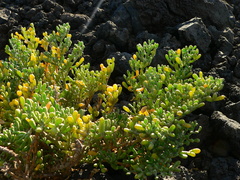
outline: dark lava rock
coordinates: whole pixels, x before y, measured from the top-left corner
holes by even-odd
[[[224,158],[220,157],[218,158],[216,158],[213,160],[210,168],[209,179],[214,180],[240,180],[240,161],[231,157]]]
[[[114,13],[111,19],[112,19],[112,21],[120,27],[124,28],[125,27],[131,32],[138,33],[144,30],[145,28],[143,27],[141,22],[139,16],[138,12],[135,6],[134,5],[133,1],[127,1],[126,3],[119,5],[115,12]]]
[[[225,86],[224,90],[227,92],[225,93],[229,96],[227,96],[231,102],[236,102],[240,101],[240,89],[239,85],[235,84],[227,83]],[[226,115],[226,112],[225,113]]]
[[[235,18],[232,12],[232,8],[225,1],[219,0],[200,0],[202,1],[196,0],[161,0],[163,1],[155,0],[133,0],[136,4],[142,24],[149,30],[155,32],[163,30],[166,26],[174,26],[177,24],[181,23],[194,17],[202,17],[204,24],[210,25],[214,25],[221,30],[224,27],[233,27],[235,22]]]
[[[94,45],[93,47],[93,51],[98,54],[101,54],[105,52],[106,48],[106,42],[105,41],[101,39],[102,40],[97,41]]]
[[[211,118],[211,122],[214,124],[213,129],[214,127],[213,131],[215,131],[214,135],[220,139],[223,139],[224,144],[217,145],[220,147],[214,147],[217,148],[222,148],[218,150],[225,151],[227,152],[223,154],[228,155],[233,155],[238,158],[240,158],[240,153],[239,155],[240,149],[240,123],[234,120],[229,118],[222,113],[218,111],[216,111],[212,114]],[[226,151],[228,151],[229,149],[229,152]]]
[[[79,27],[79,30],[83,29],[83,26],[87,24],[86,23],[89,21],[89,17],[83,14],[77,14],[67,13],[63,13],[61,16],[61,20],[66,23],[68,22],[70,25],[72,29],[78,29]]]
[[[113,53],[109,55],[109,58],[114,57],[115,59],[115,71],[114,73],[119,76],[123,76],[123,74],[126,74],[127,70],[130,70],[129,61],[132,55],[128,53],[124,52],[120,53],[122,52],[115,52],[117,53]]]
[[[225,114],[227,114],[229,118],[233,119],[238,122],[240,123],[240,110],[239,112],[240,106],[240,101],[232,103],[231,103],[225,106],[222,110]],[[238,91],[239,93],[239,88]]]
[[[178,26],[178,31],[180,38],[183,42],[186,41],[186,44],[195,44],[202,52],[206,53],[211,42],[211,37],[206,27],[201,18],[194,18],[179,25]]]
[[[234,69],[234,75],[238,78],[240,78],[240,58],[239,60],[238,58],[237,63]]]
[[[49,12],[53,10],[53,9],[62,11],[63,13],[63,7],[56,2],[51,0],[44,0],[44,3],[43,1],[42,6],[45,12]]]
[[[223,54],[228,56],[232,51],[233,48],[233,44],[230,42],[228,40],[225,36],[220,36],[218,40],[218,44],[220,44],[219,51],[223,52]]]
[[[176,173],[175,174],[174,172],[172,177],[166,177],[161,179],[164,180],[208,180],[208,175],[206,170],[196,171],[191,171],[193,170],[189,171],[186,167],[182,166],[180,166],[180,172]]]
[[[109,41],[115,44],[118,48],[122,49],[126,49],[126,47],[124,47],[128,44],[129,36],[129,32],[127,28],[119,28],[116,24],[111,21],[107,21],[107,22],[100,25],[96,33],[96,36]]]

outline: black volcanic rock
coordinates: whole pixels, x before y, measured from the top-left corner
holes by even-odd
[[[155,0],[133,0],[136,4],[136,6],[139,12],[142,24],[146,27],[151,31],[163,30],[167,26],[174,26],[185,21],[194,17],[201,17],[204,23],[208,25],[214,25],[221,30],[224,27],[233,27],[235,22],[235,18],[233,14],[231,6],[224,1],[220,0],[216,0],[212,1],[208,0],[161,0],[163,1]]]
[[[219,111],[216,111],[212,114],[211,119],[211,120],[214,125],[213,129],[215,137],[216,138],[222,139],[226,141],[227,144],[225,145],[220,146],[219,148],[226,149],[226,147],[229,152],[229,155],[232,155],[237,158],[240,158],[240,153],[239,155],[240,149],[240,120],[238,115],[237,119],[238,117],[238,121],[236,121],[232,119],[229,118]],[[239,103],[234,103],[234,104],[230,106],[238,106],[239,109]],[[233,112],[236,109],[232,107]]]
[[[180,39],[180,41],[186,41],[186,44],[193,44],[197,45],[198,48],[205,53],[208,51],[209,46],[211,42],[211,37],[204,23],[203,23],[201,18],[194,18],[179,25],[178,26],[178,32]]]

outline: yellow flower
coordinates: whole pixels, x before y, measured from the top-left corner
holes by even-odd
[[[44,69],[45,65],[44,63],[40,63],[40,65],[39,63],[40,67],[43,67]]]
[[[9,106],[13,107],[14,105],[12,101],[10,103],[9,101]]]
[[[13,99],[9,104],[11,106],[15,106],[13,105],[18,106],[19,105],[19,101],[17,99]]]
[[[107,88],[107,92],[113,92],[114,90],[114,88],[112,86],[108,86]]]
[[[144,108],[143,106],[139,112],[139,115],[143,115],[148,116],[149,114],[150,113],[155,112],[155,109],[147,109],[147,106],[144,106]]]
[[[47,32],[43,32],[43,36],[47,36],[49,34]]]
[[[177,49],[177,51],[176,51],[179,56],[181,53],[181,49]]]
[[[46,104],[46,108],[49,109],[50,109],[52,103],[50,101]]]
[[[79,103],[78,105],[80,108],[85,106],[85,104],[83,103]]]
[[[17,32],[15,32],[15,34],[19,40],[24,40],[24,37],[20,34]]]
[[[31,53],[30,60],[31,61],[36,62],[37,61],[37,57],[36,57],[35,53]]]
[[[74,118],[72,116],[68,116],[67,119],[66,119],[69,124],[74,124]]]
[[[143,106],[139,112],[139,115],[143,115],[148,116],[149,114],[148,109],[147,111],[147,106],[144,106],[144,108]]]
[[[90,115],[86,115],[82,117],[83,122],[85,123],[89,123],[90,119]]]
[[[33,28],[31,27],[29,27],[27,31],[31,32],[32,30],[33,32]]]
[[[133,54],[133,59],[136,60],[137,58],[136,54]]]
[[[29,87],[29,84],[27,83],[23,83],[23,87]]]
[[[128,88],[127,88],[129,91],[132,90],[133,87],[132,86],[128,86]]]
[[[61,55],[61,50],[58,46],[57,51],[57,58],[60,59]]]
[[[69,90],[70,87],[68,83],[66,84],[65,85],[65,89],[68,90]]]
[[[18,89],[21,90],[22,89],[22,85],[18,85]]]
[[[29,80],[32,84],[34,82],[35,78],[34,74],[30,74],[29,76]]]
[[[4,98],[1,94],[0,96],[0,99],[3,100],[4,100]]]
[[[79,60],[80,61],[76,63],[76,67],[77,67],[83,63],[84,59],[83,57]],[[101,66],[100,65],[100,67],[101,67]]]
[[[39,43],[41,42],[39,38],[35,38],[35,40],[38,44]]]
[[[117,91],[118,87],[118,85],[117,84],[113,84],[113,90],[116,91]]]
[[[48,47],[49,43],[47,41],[43,40],[41,40],[41,47],[46,51],[48,51]]]
[[[195,87],[190,90],[192,91],[189,91],[189,95],[191,99],[192,98],[195,92],[196,88]]]
[[[23,86],[19,85],[19,89],[25,92],[29,91],[28,90],[28,86],[29,87],[28,83],[23,83]]]
[[[204,84],[203,87],[206,88],[209,86],[206,84]]]
[[[76,82],[78,85],[85,86],[85,83],[81,80],[76,80]]]
[[[107,72],[107,68],[102,64],[100,64],[101,71],[106,72]]]
[[[75,121],[76,121],[79,116],[80,118],[80,113],[79,115],[78,111],[74,110],[74,112],[72,114],[73,117]]]
[[[80,128],[82,128],[84,126],[83,123],[82,119],[79,117],[78,116],[77,120],[76,120]]]
[[[132,76],[131,79],[135,79],[136,77],[137,76]]]
[[[19,101],[16,99],[13,100],[14,105],[18,106],[19,105]]]
[[[57,55],[57,57],[59,60],[61,56],[61,49],[58,47],[52,46],[51,50],[52,52],[52,57],[56,57],[55,55]]]
[[[21,96],[22,95],[22,91],[20,90],[18,90],[17,93],[18,96]]]
[[[139,70],[136,70],[136,77],[139,76]]]
[[[67,34],[67,37],[70,38],[73,36],[71,34]]]
[[[55,49],[58,49],[54,46],[51,47],[52,55],[53,55],[57,54],[57,50]]]

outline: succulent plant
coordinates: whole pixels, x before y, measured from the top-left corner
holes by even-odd
[[[223,79],[203,76],[203,72],[192,73],[192,63],[201,57],[196,46],[189,46],[182,49],[172,50],[165,56],[170,65],[159,65],[155,67],[150,66],[159,44],[149,41],[137,46],[137,51],[129,62],[131,69],[124,77],[123,86],[134,95],[131,104],[120,109],[115,106],[122,91],[122,86],[118,84],[108,85],[108,80],[114,68],[114,59],[107,59],[105,64],[100,64],[99,70],[90,70],[90,63],[85,64],[83,55],[84,45],[82,41],[72,46],[69,24],[60,25],[51,34],[43,33],[43,38],[36,37],[34,25],[32,23],[28,29],[22,28],[21,33],[14,33],[9,41],[11,46],[6,46],[6,53],[10,56],[4,61],[0,61],[0,169],[7,176],[17,179],[42,179],[55,176],[67,177],[70,173],[73,166],[83,163],[92,163],[103,172],[107,171],[105,163],[110,164],[112,168],[125,170],[127,174],[135,174],[135,179],[144,179],[148,176],[154,175],[156,177],[168,175],[177,170],[181,162],[172,160],[177,157],[185,158],[189,156],[194,157],[201,151],[197,148],[186,150],[185,146],[199,139],[193,139],[191,135],[199,132],[201,128],[196,122],[186,122],[183,117],[203,105],[205,101],[213,101],[222,100],[225,96],[218,96],[218,92],[223,86]]]

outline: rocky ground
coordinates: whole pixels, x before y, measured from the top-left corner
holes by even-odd
[[[158,51],[153,64],[165,63],[164,56],[169,49],[178,49],[190,44],[197,45],[202,55],[201,59],[194,64],[195,71],[202,70],[205,74],[225,78],[225,85],[221,93],[228,97],[223,101],[208,104],[187,117],[188,120],[197,120],[203,129],[199,135],[201,141],[197,146],[202,149],[202,153],[195,158],[184,160],[181,167],[181,172],[164,179],[175,180],[187,179],[196,180],[240,180],[240,0],[234,0],[122,0],[0,0],[0,59],[6,58],[4,48],[7,43],[11,33],[19,30],[21,26],[28,27],[33,22],[40,37],[43,31],[51,32],[58,25],[66,22],[70,23],[74,42],[81,40],[86,44],[85,59],[93,65],[97,66],[109,57],[116,57],[116,67],[110,82],[121,83],[123,74],[129,69],[128,60],[136,50],[136,44],[141,43],[149,39],[153,39],[160,44]],[[125,176],[123,172],[110,171],[105,174],[97,173],[87,165],[76,169],[69,179],[115,179],[134,179],[130,176]],[[121,101],[128,101],[128,94],[123,94]],[[91,15],[96,12],[95,16]]]

